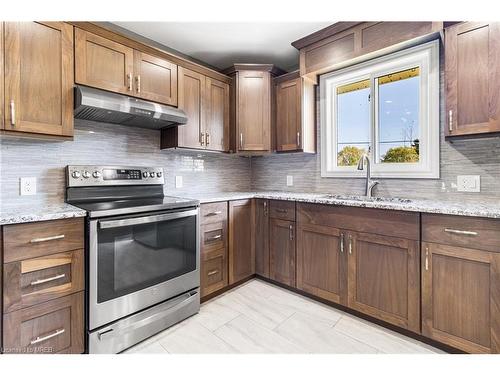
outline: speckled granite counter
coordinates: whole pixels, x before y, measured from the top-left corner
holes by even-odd
[[[70,218],[86,216],[86,211],[62,202],[60,203],[32,205],[20,205],[16,207],[10,207],[6,209],[2,209],[0,212],[0,225],[14,224],[41,221]]]
[[[496,218],[500,219],[500,203],[470,203],[426,200],[422,200],[391,198],[376,197],[370,200],[365,200],[359,197],[340,196],[318,193],[302,193],[266,191],[260,192],[229,192],[189,195],[190,198],[196,198],[202,203],[253,198],[260,198],[282,200],[288,200],[300,202],[371,208],[417,212],[479,217]]]

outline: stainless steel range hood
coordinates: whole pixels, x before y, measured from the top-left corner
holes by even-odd
[[[160,129],[185,124],[187,121],[187,116],[182,110],[164,105],[101,90],[84,86],[75,86],[75,109],[74,114],[75,118],[100,122],[113,123],[130,126],[154,129]]]

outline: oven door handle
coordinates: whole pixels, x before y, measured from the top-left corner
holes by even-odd
[[[193,216],[197,215],[198,211],[197,208],[193,210],[183,211],[179,212],[163,214],[138,217],[126,219],[113,220],[105,221],[99,221],[99,225],[101,229],[105,229],[144,224],[172,220],[185,217]]]

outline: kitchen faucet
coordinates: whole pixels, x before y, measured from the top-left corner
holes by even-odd
[[[370,198],[371,198],[373,193],[373,189],[379,182],[371,179],[371,163],[368,154],[363,154],[363,156],[359,159],[357,169],[360,170],[364,170],[364,163],[366,159],[366,169],[367,173],[366,174],[365,193],[365,197]]]

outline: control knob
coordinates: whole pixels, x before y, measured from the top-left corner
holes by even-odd
[[[95,178],[99,178],[101,175],[102,174],[98,171],[94,171],[92,174],[93,177]]]
[[[88,179],[90,176],[90,172],[86,170],[82,173],[83,178]]]
[[[155,173],[154,172],[150,172],[149,175],[149,176],[153,178],[154,176],[155,178]]]
[[[162,172],[157,172],[156,175],[159,179],[162,175]]]
[[[149,176],[148,172],[143,172],[142,174],[144,178],[147,178]]]
[[[80,178],[81,174],[79,171],[76,170],[72,172],[71,176],[76,179]]]

